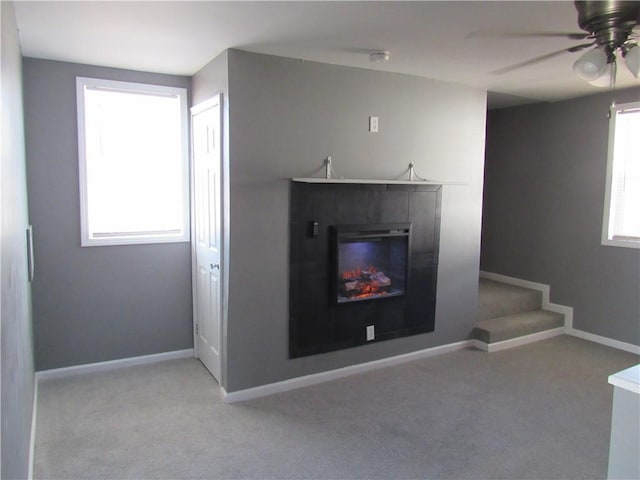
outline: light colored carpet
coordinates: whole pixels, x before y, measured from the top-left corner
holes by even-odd
[[[608,375],[638,363],[638,356],[571,337],[563,336],[490,355],[473,349],[460,351],[354,376],[312,387],[234,405],[222,405],[217,386],[197,360],[189,359],[40,383],[39,392],[34,478],[130,479],[167,478],[287,479],[292,478],[340,479],[471,478],[475,479],[566,478],[594,479],[606,477],[612,397],[612,388],[607,382]]]

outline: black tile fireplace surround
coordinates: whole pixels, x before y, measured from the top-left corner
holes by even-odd
[[[290,192],[289,336],[290,358],[312,355],[401,337],[434,331],[439,239],[441,186],[416,184],[357,184],[292,182]]]

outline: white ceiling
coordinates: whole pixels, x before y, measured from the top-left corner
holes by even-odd
[[[571,65],[581,53],[570,53],[502,75],[490,74],[495,70],[583,42],[559,38],[498,38],[468,37],[471,32],[579,32],[575,7],[570,1],[412,2],[286,1],[282,2],[152,1],[135,2],[119,1],[94,2],[74,1],[15,1],[15,8],[23,56],[191,76],[225,49],[232,48],[321,62],[404,73],[489,89],[491,106],[496,107],[541,101],[551,101],[585,95],[602,91],[575,77]],[[367,53],[377,49],[390,50],[391,60],[383,64],[370,64]],[[640,84],[623,67],[619,69],[618,87]]]

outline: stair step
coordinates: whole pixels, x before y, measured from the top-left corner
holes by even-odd
[[[533,311],[525,312],[507,315],[495,318],[486,319],[478,322],[476,327],[472,330],[472,338],[479,340],[487,344],[494,343],[564,326],[564,316],[565,315],[540,309]]]
[[[476,318],[478,322],[523,312],[539,310],[542,305],[542,293],[539,291],[491,280],[484,278],[480,278],[479,283],[478,302],[478,306]]]

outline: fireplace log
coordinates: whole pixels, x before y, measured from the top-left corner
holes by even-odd
[[[341,275],[342,282],[341,289],[342,294],[348,297],[354,297],[363,295],[370,296],[378,294],[386,294],[390,289],[392,280],[381,271],[356,269],[350,272],[346,272]]]
[[[382,272],[376,272],[370,276],[370,280],[377,283],[380,287],[386,287],[391,285],[391,281],[389,277],[388,277]]]
[[[348,281],[350,282],[345,282],[343,286],[343,290],[346,292],[351,292],[355,293],[359,290],[358,281]]]

